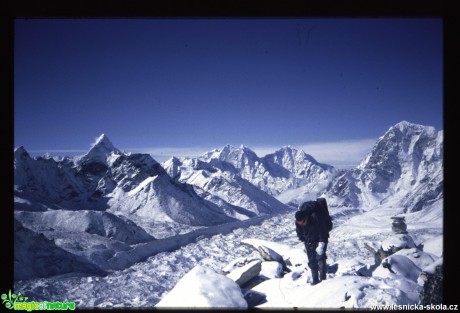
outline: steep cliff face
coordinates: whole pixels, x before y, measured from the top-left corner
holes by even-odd
[[[413,124],[406,122],[400,122],[388,130],[377,142],[370,153],[364,158],[357,168],[346,172],[335,179],[328,187],[325,193],[326,197],[331,198],[330,203],[335,205],[376,207],[381,205],[402,206],[408,211],[417,211],[443,198],[443,131],[438,132],[432,127]]]

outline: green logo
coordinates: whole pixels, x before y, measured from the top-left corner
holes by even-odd
[[[13,293],[12,294],[10,289],[8,293],[9,294],[2,294],[1,297],[2,301],[6,308],[10,309],[14,308],[14,304],[18,301],[19,302],[23,302],[27,300],[28,298],[29,297],[24,297],[20,291],[17,295]]]
[[[35,310],[75,310],[76,306],[75,302],[50,302],[46,301],[40,302],[27,302],[28,297],[26,297],[19,292],[17,295],[9,290],[8,294],[2,294],[1,298],[5,307],[9,309],[18,310],[24,310],[29,312]]]

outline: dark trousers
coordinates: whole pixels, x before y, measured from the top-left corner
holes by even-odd
[[[318,255],[316,252],[316,248],[318,247],[318,242],[305,242],[305,244],[308,260],[308,264],[309,268],[313,271],[317,271],[319,270],[318,261],[327,259],[326,252],[322,255]],[[327,250],[327,246],[328,244],[326,241],[325,246],[325,251]]]

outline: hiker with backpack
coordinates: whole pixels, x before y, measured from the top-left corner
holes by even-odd
[[[332,228],[332,221],[328,211],[326,199],[322,198],[319,198],[315,201],[310,201],[304,202],[300,208],[300,210],[295,213],[296,224],[296,232],[299,239],[305,243],[308,260],[308,265],[312,272],[312,285],[316,285],[321,281],[326,279],[326,274],[327,270],[326,259],[327,259],[326,252],[328,242],[329,234]]]

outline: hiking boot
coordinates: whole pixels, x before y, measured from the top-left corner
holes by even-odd
[[[320,282],[318,276],[318,271],[312,271],[312,282],[310,283],[312,286],[318,284]]]

